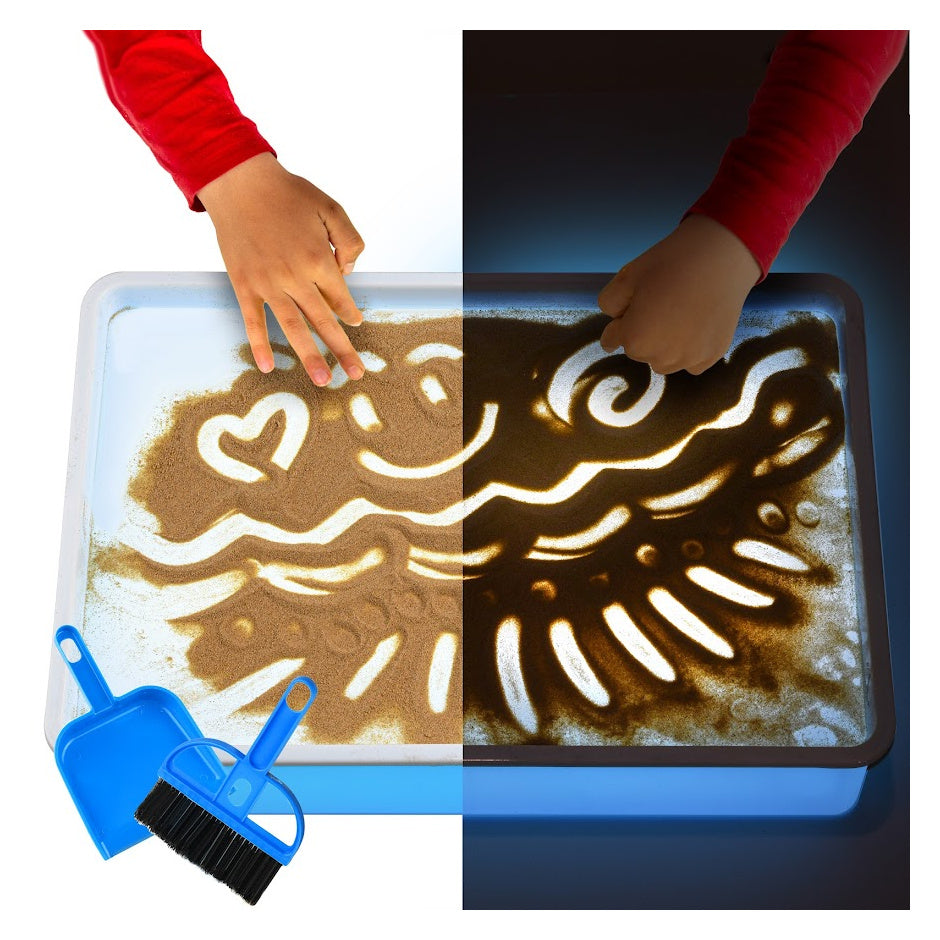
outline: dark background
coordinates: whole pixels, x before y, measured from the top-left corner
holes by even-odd
[[[910,295],[908,54],[871,108],[862,131],[846,149],[796,227],[771,270],[837,275],[860,295],[865,315],[873,435],[897,718],[894,748],[869,771],[859,804],[851,813],[835,819],[464,820],[463,832],[464,907],[530,909],[907,909],[909,902],[909,468],[909,373]],[[747,110],[781,32],[585,31],[465,32],[464,37],[464,272],[612,272],[669,233],[711,180],[727,143],[745,130]]]

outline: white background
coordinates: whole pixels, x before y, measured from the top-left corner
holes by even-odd
[[[17,868],[7,881],[14,909],[23,904],[27,923],[47,936],[94,923],[101,937],[224,934],[301,927],[325,935],[340,911],[366,935],[411,921],[417,937],[461,914],[461,822],[459,817],[308,817],[306,838],[295,860],[279,873],[255,909],[154,838],[104,862],[87,835],[60,778],[42,728],[56,583],[79,309],[84,293],[102,274],[132,270],[223,270],[210,219],[190,211],[182,195],[106,97],[94,50],[80,27],[129,24],[92,16],[87,22],[32,24],[39,33],[6,37],[3,88],[6,249],[3,263],[9,343],[2,382],[9,436],[4,439],[4,524],[13,537],[4,546],[3,578],[13,595],[4,612],[8,648],[3,670],[14,704],[7,703],[5,774],[5,844],[18,846],[7,859]],[[318,29],[291,28],[283,15],[264,18],[264,3],[240,26],[234,17],[163,17],[163,25],[200,26],[205,48],[224,71],[240,106],[277,150],[282,163],[340,201],[367,242],[359,271],[459,271],[461,266],[461,35],[456,23],[431,22],[390,30],[362,22],[361,11],[346,10],[342,26],[333,14]],[[15,884],[22,876],[41,892],[33,899]]]
[[[0,70],[2,101],[2,272],[4,284],[2,412],[7,434],[2,445],[4,629],[1,823],[8,870],[4,877],[4,923],[19,933],[149,937],[272,934],[290,928],[305,934],[356,938],[374,934],[408,937],[583,933],[592,914],[461,913],[461,820],[457,817],[329,817],[308,819],[306,840],[296,859],[280,873],[254,910],[153,838],[108,862],[101,861],[67,795],[41,731],[56,584],[79,308],[84,292],[100,275],[123,270],[221,270],[210,220],[190,212],[172,182],[108,102],[83,26],[186,26],[203,28],[205,47],[226,72],[239,104],[276,148],[286,168],[307,177],[342,203],[367,242],[358,271],[459,271],[461,263],[461,28],[661,28],[679,23],[685,28],[779,28],[781,24],[714,10],[682,16],[672,4],[666,23],[652,21],[628,3],[557,3],[334,2],[161,5],[158,17],[127,23],[127,4],[84,4],[82,14],[47,4],[34,14],[6,14]],[[925,291],[936,253],[936,83],[926,71],[934,54],[931,27],[894,3],[894,25],[915,26],[911,44],[915,213],[912,376],[935,372],[937,304]],[[914,541],[913,618],[936,636],[937,602],[925,594],[936,556],[918,551]],[[915,540],[935,514],[935,454],[913,453],[915,500],[933,510],[915,520]],[[667,924],[708,933],[728,926],[729,914],[671,913]],[[600,915],[632,933],[654,925],[636,914]],[[915,632],[914,661],[935,669],[936,655]],[[931,417],[935,401],[915,397],[914,426]],[[787,14],[804,23],[801,6],[819,16],[818,4],[790,4]],[[915,771],[915,821],[936,809],[919,801]],[[818,24],[857,28],[885,25],[880,21]],[[923,823],[917,821],[914,845],[923,845]]]

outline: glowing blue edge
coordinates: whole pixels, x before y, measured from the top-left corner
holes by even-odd
[[[848,812],[859,799],[867,768],[745,767],[480,767],[465,767],[463,783],[463,812],[465,816],[830,816]]]
[[[273,772],[294,792],[305,814],[460,814],[471,817],[486,816],[728,816],[836,816],[850,811],[859,799],[867,768],[777,767],[590,767],[415,765],[280,765]],[[284,813],[284,808],[275,795],[264,792],[253,808],[253,813]]]

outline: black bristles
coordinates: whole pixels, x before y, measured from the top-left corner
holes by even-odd
[[[236,892],[250,904],[255,904],[280,868],[280,863],[164,780],[160,779],[135,812],[135,818],[175,851]]]

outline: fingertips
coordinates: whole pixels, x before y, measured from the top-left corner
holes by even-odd
[[[286,338],[298,356],[305,371],[316,386],[323,387],[331,381],[332,374],[310,331],[307,318],[292,298],[285,294],[269,303],[284,332]]]
[[[689,374],[696,376],[700,375],[709,369],[718,362],[721,357],[702,360],[690,366],[684,367]]]
[[[274,368],[274,364],[273,355],[270,347],[262,347],[252,344],[251,347],[253,357],[259,371],[265,374],[270,373]]]
[[[321,285],[318,281],[317,286],[329,307],[342,322],[350,326],[359,326],[362,322],[362,314],[341,277],[331,278]]]
[[[358,355],[344,357],[338,361],[346,373],[351,379],[356,380],[361,379],[364,374],[364,367]]]
[[[626,355],[635,361],[647,364],[654,373],[665,376],[681,371],[685,366],[685,360],[673,349],[646,349],[641,347],[629,348],[630,344],[626,343],[624,347]]]
[[[307,275],[313,283],[311,287],[339,320],[350,326],[359,326],[362,321],[362,314],[351,294],[345,280],[338,270],[326,265],[320,265]],[[306,292],[306,283],[299,288]]]
[[[628,303],[628,299],[618,285],[611,282],[601,292],[598,297],[598,306],[603,313],[612,318],[622,315]]]
[[[349,377],[355,379],[361,378],[364,373],[364,368],[360,358],[333,313],[331,307],[316,286],[311,286],[309,290],[298,290],[294,301],[309,325],[334,355]]]

